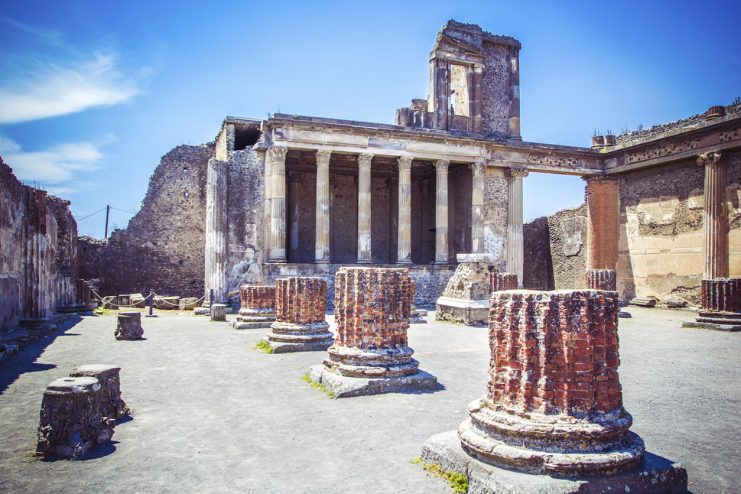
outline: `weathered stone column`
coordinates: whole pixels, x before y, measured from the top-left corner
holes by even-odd
[[[226,203],[228,182],[227,178],[228,168],[228,162],[213,159],[208,160],[207,176],[206,219],[205,274],[206,280],[204,305],[209,305],[216,302],[226,302],[228,289],[226,272],[228,227],[227,222],[227,210]],[[212,290],[214,300],[210,300]]]
[[[285,161],[287,153],[287,147],[274,146],[268,149],[267,155],[268,165],[270,172],[270,228],[268,242],[268,262],[286,262],[286,204]]]
[[[333,336],[325,319],[327,282],[323,279],[318,277],[289,277],[277,279],[275,285],[275,314],[276,320],[270,327],[271,329],[265,340],[274,353],[296,352],[301,351],[325,350],[332,344]]]
[[[703,279],[728,278],[729,270],[728,237],[728,218],[726,208],[726,166],[720,152],[700,154],[696,162],[705,169],[704,188],[704,202],[703,225],[704,253]]]
[[[412,358],[413,350],[408,346],[407,335],[412,301],[411,282],[407,269],[397,268],[343,268],[337,272],[335,279],[335,319],[337,323],[337,335],[334,343],[328,350],[328,357],[321,366],[313,366],[309,375],[314,380],[322,383],[338,397],[354,396],[399,391],[409,387],[430,388],[436,385],[436,378],[418,370],[419,363]]]
[[[23,322],[29,324],[38,323],[46,319],[51,315],[49,299],[52,295],[48,289],[49,283],[46,266],[50,257],[47,253],[48,248],[47,233],[48,196],[46,191],[35,189],[29,189],[25,191],[27,202],[28,220],[25,226],[24,245],[21,246],[23,250],[25,283],[22,308],[24,307],[22,318]]]
[[[528,171],[524,169],[511,168],[506,171],[509,178],[508,191],[508,209],[506,263],[507,271],[516,275],[519,287],[522,287],[524,256],[523,229],[523,178],[528,175]]]
[[[275,306],[275,288],[272,286],[250,285],[242,285],[240,288],[240,299],[241,305],[238,316],[232,325],[236,329],[266,328],[270,326],[275,319],[274,304]]]
[[[519,70],[519,48],[511,47],[509,56],[510,68],[510,73],[511,97],[508,120],[508,139],[512,141],[521,141],[520,120],[520,93]]]
[[[587,206],[587,241],[586,270],[603,269],[616,270],[618,254],[619,204],[619,182],[617,178],[605,176],[590,176],[583,178],[586,182],[586,189],[585,193]]]
[[[371,243],[371,166],[373,154],[363,153],[358,156],[358,256],[357,263],[372,263]]]
[[[435,264],[446,264],[449,262],[448,241],[448,171],[450,160],[438,160],[435,162],[436,172],[436,224],[435,247]]]
[[[399,167],[398,213],[398,231],[397,254],[397,264],[411,264],[411,165],[414,158],[410,156],[403,156],[398,159]]]
[[[484,253],[484,228],[483,219],[484,197],[484,176],[486,165],[484,159],[478,159],[471,165],[472,175],[472,230],[471,234],[472,246],[472,253]]]
[[[316,182],[316,225],[315,248],[315,262],[323,264],[329,263],[330,257],[330,247],[329,226],[330,222],[329,197],[329,166],[331,154],[331,150],[318,150],[316,156],[317,169]]]

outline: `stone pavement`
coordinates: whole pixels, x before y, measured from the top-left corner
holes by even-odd
[[[424,394],[390,394],[332,400],[300,379],[310,366],[321,362],[327,352],[268,355],[253,349],[266,330],[234,330],[229,323],[210,322],[207,317],[161,314],[159,318],[143,320],[145,341],[115,341],[115,316],[86,317],[72,327],[67,323],[49,337],[31,344],[0,368],[0,492],[154,492],[451,493],[446,484],[410,463],[430,435],[457,428],[467,413],[465,407],[485,389],[489,357],[486,329],[436,322],[431,312],[426,325],[413,325],[409,330],[409,344],[426,370],[435,375],[444,389]],[[688,312],[630,307],[633,319],[620,319],[621,380],[625,406],[635,418],[632,429],[644,439],[648,451],[682,463],[687,469],[692,493],[738,493],[741,434],[741,334],[681,328],[681,322],[694,316]],[[132,409],[134,419],[117,426],[113,446],[84,461],[42,461],[33,458],[41,399],[45,385],[80,364],[101,362],[121,365],[122,397]]]

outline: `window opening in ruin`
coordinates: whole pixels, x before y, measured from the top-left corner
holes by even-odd
[[[260,130],[254,125],[248,126],[235,126],[234,150],[237,151],[246,149],[257,143],[261,136]]]
[[[468,70],[466,66],[462,65],[451,64],[450,69],[450,89],[449,102],[453,115],[466,116],[470,116],[469,103],[468,80],[467,74]]]

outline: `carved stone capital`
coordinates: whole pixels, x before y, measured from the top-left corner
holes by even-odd
[[[402,156],[398,158],[399,168],[399,170],[410,170],[413,159],[413,157],[411,156]]]
[[[450,162],[449,160],[441,160],[443,159],[435,161],[434,165],[436,169],[437,175],[447,175]]]
[[[507,176],[515,178],[522,178],[526,177],[529,173],[529,170],[528,170],[524,168],[513,167],[512,168],[508,168],[505,172]]]
[[[330,159],[331,155],[331,150],[319,149],[316,154],[316,162],[318,167],[325,167],[329,166]]]
[[[481,175],[483,174],[486,167],[486,162],[484,158],[477,158],[475,162],[470,164],[469,167],[475,176],[476,175]]]
[[[359,155],[358,156],[358,163],[359,167],[365,168],[366,167],[370,167],[373,158],[373,154],[367,153],[363,153]]]
[[[720,162],[721,158],[721,154],[720,150],[715,152],[711,152],[699,154],[697,158],[697,164],[701,166],[712,164],[716,164]]]
[[[277,161],[284,162],[289,148],[282,146],[273,146],[268,149],[268,158],[272,161]]]

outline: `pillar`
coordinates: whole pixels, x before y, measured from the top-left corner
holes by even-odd
[[[208,162],[207,174],[206,223],[205,270],[206,280],[204,306],[216,302],[225,302],[227,298],[227,278],[226,273],[228,225],[226,212],[228,162],[211,158]],[[210,300],[212,289],[214,300]]]
[[[486,165],[483,159],[479,159],[471,165],[472,175],[472,231],[471,235],[472,245],[472,253],[484,253],[484,231],[483,218],[484,196],[484,174]]]
[[[473,81],[471,95],[471,118],[473,122],[473,133],[483,133],[483,72],[484,66],[480,64],[475,64],[473,70]]]
[[[510,64],[510,78],[511,96],[508,120],[508,139],[512,141],[521,141],[520,118],[520,96],[519,73],[519,48],[511,47],[509,60]]]
[[[446,264],[449,262],[448,233],[448,170],[450,161],[446,160],[438,160],[435,162],[436,172],[436,224],[435,247],[435,264]]]
[[[272,146],[267,153],[268,165],[270,172],[270,226],[268,242],[268,262],[286,262],[286,204],[285,161],[287,153],[287,147]]]
[[[397,264],[411,264],[411,166],[413,159],[411,156],[403,156],[398,159],[399,167],[398,211],[398,231],[397,254]]]
[[[371,166],[373,154],[363,153],[358,156],[358,256],[357,263],[372,263],[371,250]]]
[[[528,171],[524,169],[511,168],[507,170],[508,179],[508,209],[506,263],[507,271],[517,276],[518,287],[522,287],[523,277],[524,254],[523,231],[523,178],[528,175]]]
[[[433,128],[444,130],[448,130],[448,116],[449,110],[448,106],[449,98],[449,66],[447,61],[443,59],[434,59],[433,77],[434,75],[432,99],[434,104]]]
[[[316,224],[315,247],[315,263],[324,264],[329,263],[330,255],[330,247],[329,226],[330,222],[329,215],[329,165],[331,154],[331,150],[318,150],[316,157],[317,168],[316,183]]]
[[[729,271],[728,232],[728,221],[726,207],[726,175],[725,162],[722,158],[720,152],[702,153],[697,159],[697,164],[705,167],[704,190],[703,233],[704,249],[703,279],[708,280],[728,277]]]
[[[584,178],[586,182],[587,226],[587,243],[586,266],[587,270],[603,269],[616,270],[618,251],[619,203],[619,183],[617,178],[606,176],[591,176]]]

